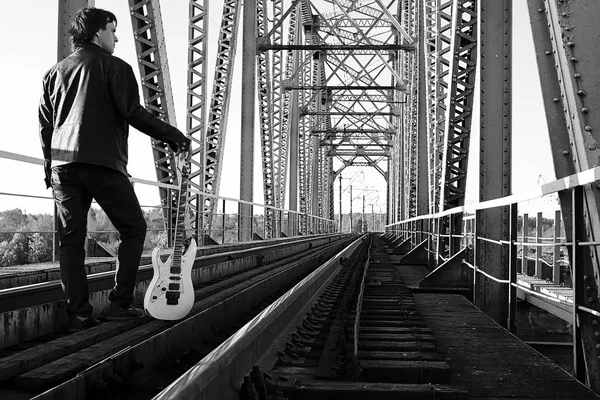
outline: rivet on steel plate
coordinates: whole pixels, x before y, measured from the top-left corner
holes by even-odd
[[[586,125],[584,128],[585,131],[590,132],[592,131],[592,127],[590,125]]]

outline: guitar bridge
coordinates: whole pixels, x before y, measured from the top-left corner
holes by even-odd
[[[180,297],[180,293],[177,291],[167,291],[166,294],[166,300],[167,305],[177,305]]]

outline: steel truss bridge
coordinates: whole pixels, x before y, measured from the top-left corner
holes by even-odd
[[[459,242],[469,209],[465,203],[471,139],[479,139],[477,186],[479,205],[474,207],[473,233],[483,240],[466,256],[486,274],[501,281],[511,279],[516,215],[511,198],[512,104],[512,56],[512,0],[249,0],[223,0],[220,30],[210,31],[208,21],[209,0],[189,0],[186,133],[192,140],[192,151],[189,200],[194,231],[204,240],[217,206],[232,93],[234,62],[242,64],[242,89],[239,241],[251,241],[253,186],[253,137],[260,137],[265,219],[265,239],[282,237],[281,209],[297,212],[296,234],[310,234],[309,216],[334,219],[334,181],[347,166],[372,166],[387,182],[387,230],[417,246],[427,241],[432,271],[463,250]],[[558,193],[571,261],[574,299],[575,375],[596,391],[600,391],[600,339],[598,293],[600,278],[599,151],[600,116],[595,108],[600,102],[599,36],[600,2],[589,0],[524,0],[528,4],[555,173],[558,180],[545,189]],[[160,0],[128,0],[145,106],[165,122],[176,123]],[[480,277],[475,282],[475,304],[507,329],[513,329],[509,298],[514,298],[514,288]],[[167,223],[174,199],[168,185],[177,185],[173,154],[165,143],[153,141],[152,148]],[[80,7],[93,4],[93,0],[59,0],[59,59],[68,55],[67,21]],[[209,47],[217,46],[216,65],[208,65]],[[210,68],[214,68],[214,81],[206,79]],[[479,126],[472,125],[477,109]],[[243,54],[235,54],[240,40]]]

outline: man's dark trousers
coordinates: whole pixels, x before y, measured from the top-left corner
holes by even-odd
[[[109,300],[125,307],[133,303],[133,292],[144,243],[147,226],[137,198],[128,177],[117,171],[106,167],[83,163],[71,163],[52,168],[52,187],[59,220],[60,260],[60,273],[63,290],[68,300],[67,313],[71,315],[88,316],[92,314],[93,308],[89,301],[89,294],[86,272],[84,266],[87,216],[93,198],[99,204],[120,234],[121,242],[119,246],[115,286],[109,294]]]

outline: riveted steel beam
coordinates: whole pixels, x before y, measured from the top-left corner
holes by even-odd
[[[512,90],[511,83],[512,65],[511,61],[512,35],[512,0],[481,0],[479,17],[481,41],[480,52],[481,72],[480,113],[480,156],[479,201],[485,201],[503,197],[511,194],[511,149],[512,139],[511,122]],[[506,326],[508,318],[508,287],[477,273],[474,299],[475,304],[501,325]],[[510,206],[505,206],[481,211],[481,217],[477,221],[477,231],[479,236],[491,240],[509,240]],[[508,248],[480,240],[477,244],[477,265],[487,273],[499,279],[508,279]]]
[[[258,51],[277,50],[279,51],[284,50],[299,50],[322,51],[344,51],[348,52],[353,51],[371,51],[375,52],[390,51],[414,51],[415,47],[411,45],[379,44],[341,45],[330,44],[302,45],[280,45],[265,43],[258,44]]]
[[[446,118],[446,132],[444,136],[443,169],[443,183],[441,191],[444,204],[439,207],[443,210],[464,205],[469,148],[477,58],[478,10],[477,0],[458,0],[453,14],[455,34],[452,43],[451,79],[448,93],[449,101]]]
[[[187,101],[186,124],[186,133],[192,139],[189,182],[190,186],[200,192],[205,192],[204,172],[206,145],[207,76],[208,30],[208,0],[190,0],[189,7],[188,40]],[[210,202],[202,195],[193,192],[188,195],[188,201],[195,215],[192,225],[196,233],[200,246],[203,242],[206,222],[210,220],[209,213]]]
[[[136,51],[141,79],[142,92],[146,108],[157,117],[167,123],[176,125],[175,114],[162,21],[160,10],[160,4],[158,0],[129,0],[129,5]],[[152,145],[157,177],[159,183],[178,184],[174,155],[166,143],[152,139]],[[176,206],[177,197],[175,192],[170,194],[168,190],[160,187],[159,192],[166,227],[170,212],[169,208]]]
[[[265,230],[263,238],[268,239],[272,238],[274,234],[274,227],[275,213],[272,207],[276,205],[276,197],[279,193],[275,190],[274,163],[273,157],[274,153],[273,143],[274,129],[274,116],[271,71],[271,64],[269,54],[264,52],[258,52],[256,59],[258,86],[259,118],[262,158],[263,192],[265,206],[270,207],[264,210],[264,224]],[[266,0],[258,0],[256,13],[257,37],[265,36],[267,30]]]
[[[600,98],[600,90],[597,83],[600,79],[597,63],[600,52],[597,45],[599,34],[597,22],[600,17],[600,4],[592,1],[567,2],[557,1],[537,1],[529,0],[529,7],[546,110],[553,161],[557,178],[597,166],[600,155],[598,144],[600,140],[600,118],[597,111]],[[574,320],[574,366],[576,378],[587,384],[596,392],[600,392],[600,349],[598,345],[598,329],[600,318],[576,309],[580,306],[600,312],[598,290],[600,283],[600,263],[598,259],[600,253],[597,246],[582,247],[568,248],[573,270]],[[594,242],[600,238],[600,192],[596,184],[574,189],[573,197],[567,192],[559,194],[560,202],[567,238],[570,242]]]
[[[242,128],[240,143],[240,199],[249,202],[253,201],[254,139],[254,117],[256,98],[255,88],[256,80],[256,68],[257,14],[258,0],[245,0],[243,14],[243,39],[242,91],[241,124]],[[239,223],[238,240],[243,242],[252,240],[253,206],[246,203],[239,203]]]
[[[203,167],[204,175],[204,191],[209,194],[218,195],[221,178],[222,164],[227,128],[228,117],[231,100],[231,87],[233,80],[233,73],[236,57],[241,4],[241,0],[224,0],[216,54],[215,71],[208,111],[205,145],[204,163]],[[215,197],[208,197],[206,203],[211,215],[216,213],[217,203]],[[207,224],[210,230],[211,223],[210,219]]]

